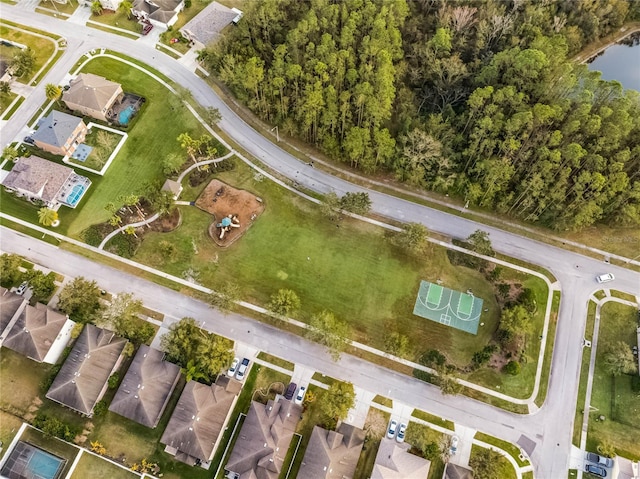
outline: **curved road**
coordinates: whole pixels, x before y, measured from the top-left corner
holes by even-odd
[[[244,149],[273,169],[295,181],[302,186],[321,193],[335,191],[340,195],[348,191],[367,191],[372,201],[372,212],[394,219],[423,223],[430,229],[453,237],[464,238],[477,229],[488,231],[494,248],[501,253],[543,266],[553,272],[562,285],[562,297],[546,405],[533,415],[524,417],[506,412],[464,397],[443,398],[436,389],[387,371],[386,375],[392,388],[392,397],[515,443],[522,433],[537,444],[532,456],[537,477],[553,479],[566,476],[569,458],[582,350],[582,337],[586,321],[588,298],[598,287],[594,276],[606,271],[616,274],[616,280],[611,287],[634,294],[640,294],[640,275],[630,270],[604,264],[600,261],[375,191],[368,190],[308,166],[264,138],[241,119],[216,95],[204,81],[170,57],[161,53],[148,44],[24,10],[19,7],[2,4],[3,18],[64,36],[68,44],[67,50],[41,82],[39,87],[22,104],[9,123],[3,126],[2,141],[8,143],[19,135],[27,121],[45,100],[43,85],[60,81],[85,51],[103,48],[119,51],[148,64],[191,91],[195,100],[206,107],[217,107],[223,116],[218,126]],[[329,373],[351,380],[373,391],[380,389],[376,380],[382,368],[347,356],[337,365],[332,365],[323,352],[298,338],[251,322],[251,328],[258,328],[268,337],[271,351],[293,360],[299,344],[301,353],[298,362],[318,364]],[[163,301],[158,310],[175,311],[177,305],[186,305],[175,316],[182,317],[188,313],[203,319],[212,316],[212,311],[191,299],[173,293],[171,302]],[[159,286],[148,284],[131,290],[153,306],[153,298],[171,294]],[[246,319],[234,314],[233,323],[244,327]],[[216,321],[212,328],[219,328],[231,318],[227,317],[224,321]],[[238,331],[228,331],[230,337],[238,339]],[[9,235],[3,228],[3,247]],[[37,260],[32,249],[27,255]],[[100,272],[107,267],[96,265]],[[102,277],[103,273],[97,272],[95,277]],[[49,249],[43,245],[38,251]],[[295,345],[288,354],[290,344]]]

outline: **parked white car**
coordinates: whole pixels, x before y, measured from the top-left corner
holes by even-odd
[[[616,278],[615,277],[614,275],[610,273],[605,273],[607,274],[603,274],[596,277],[597,282],[601,284],[604,283],[612,281]]]
[[[239,362],[240,361],[238,357],[235,357],[232,362],[227,372],[227,376],[231,378],[233,378],[236,373]]]
[[[396,420],[392,419],[390,422],[387,433],[387,437],[392,440],[395,436],[397,431],[398,424]]]
[[[451,439],[450,449],[450,453],[451,455],[455,455],[457,452],[458,447],[459,439],[458,437],[454,435]]]
[[[299,389],[297,394],[294,400],[295,404],[302,405],[303,403],[306,392],[306,387],[302,385]]]

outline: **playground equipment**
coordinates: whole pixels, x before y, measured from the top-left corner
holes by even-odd
[[[219,239],[223,239],[226,233],[230,231],[232,227],[233,228],[240,228],[240,222],[236,214],[230,214],[223,218],[220,223],[216,224],[216,228],[220,228],[220,232]]]

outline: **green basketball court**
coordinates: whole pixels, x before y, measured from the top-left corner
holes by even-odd
[[[418,316],[467,332],[476,335],[479,325],[479,321],[482,310],[483,300],[475,297],[471,294],[464,293],[446,288],[437,284],[421,281],[420,286],[413,313]]]

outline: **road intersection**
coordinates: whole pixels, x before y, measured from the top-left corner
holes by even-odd
[[[561,284],[562,293],[547,400],[542,408],[533,415],[519,416],[464,397],[443,398],[436,388],[350,356],[346,356],[334,364],[321,348],[302,339],[238,315],[224,316],[200,302],[144,280],[90,261],[29,238],[22,238],[6,229],[2,228],[2,249],[18,253],[69,276],[78,275],[97,279],[112,291],[130,290],[151,307],[175,317],[192,316],[204,321],[211,330],[242,341],[294,362],[309,364],[330,375],[351,381],[376,393],[406,402],[409,397],[412,405],[514,443],[523,435],[536,444],[532,456],[537,477],[554,479],[567,476],[582,351],[582,342],[589,298],[598,287],[595,276],[604,272],[613,272],[617,279],[610,287],[636,295],[640,295],[640,275],[630,270],[605,264],[601,261],[382,193],[364,188],[307,165],[266,139],[247,124],[227,106],[203,80],[177,61],[161,53],[148,44],[27,11],[17,6],[3,5],[3,18],[64,36],[67,40],[67,50],[47,74],[40,84],[59,83],[83,54],[91,50],[107,47],[149,64],[175,82],[190,90],[195,101],[206,107],[212,106],[220,110],[222,118],[218,125],[237,145],[274,170],[305,188],[322,193],[334,191],[340,196],[346,192],[367,191],[372,201],[374,213],[397,220],[423,223],[431,230],[456,238],[464,238],[477,229],[488,231],[495,251],[539,265],[551,271]],[[19,138],[30,118],[45,101],[44,88],[37,88],[23,103],[3,129],[2,137],[3,145]]]

